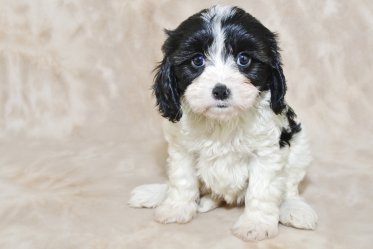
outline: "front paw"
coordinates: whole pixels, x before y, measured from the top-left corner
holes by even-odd
[[[173,203],[171,204],[163,204],[156,208],[155,210],[154,217],[155,221],[159,222],[160,223],[186,223],[192,220],[192,218],[196,215],[197,209],[197,204],[195,203]]]
[[[254,213],[243,213],[235,224],[232,229],[232,233],[239,238],[245,241],[257,241],[274,237],[278,234],[278,216],[274,215],[268,215],[256,212]]]

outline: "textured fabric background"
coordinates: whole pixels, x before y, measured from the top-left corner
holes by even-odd
[[[294,1],[268,1],[240,0],[234,1],[100,0],[0,0],[0,248],[22,249],[63,248],[160,248],[164,249],[185,248],[284,248],[288,249],[319,248],[372,248],[373,234],[373,76],[373,1]],[[229,230],[242,211],[238,208],[220,209],[201,215],[187,225],[161,225],[153,222],[151,210],[129,208],[126,203],[131,189],[139,184],[165,181],[166,146],[161,131],[161,119],[154,108],[154,100],[151,95],[152,70],[161,57],[160,47],[164,39],[163,28],[172,29],[191,14],[217,3],[238,5],[254,15],[273,31],[278,32],[289,90],[287,98],[308,130],[312,144],[315,159],[303,187],[303,194],[319,214],[320,222],[316,231],[304,231],[280,226],[280,235],[274,239],[256,243],[245,243],[231,235]]]

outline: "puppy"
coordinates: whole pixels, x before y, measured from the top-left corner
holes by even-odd
[[[305,175],[305,170],[311,159],[306,137],[294,112],[285,101],[286,84],[275,34],[262,25],[258,20],[240,8],[228,6],[213,6],[190,17],[179,25],[174,31],[166,31],[168,36],[162,48],[165,57],[158,67],[153,87],[160,113],[167,119],[164,125],[165,136],[168,143],[168,183],[139,186],[132,191],[129,203],[132,207],[156,208],[154,217],[156,221],[163,223],[187,223],[199,212],[208,212],[223,203],[235,205],[245,204],[244,211],[232,228],[233,234],[244,240],[260,240],[273,237],[278,234],[278,223],[303,229],[314,229],[317,222],[317,215],[309,205],[299,196],[298,185]]]

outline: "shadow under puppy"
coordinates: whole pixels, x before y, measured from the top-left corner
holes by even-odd
[[[129,203],[132,207],[156,208],[154,217],[156,221],[163,223],[187,223],[199,212],[207,212],[217,207],[223,202],[230,204],[245,204],[244,212],[232,228],[233,234],[244,240],[260,240],[275,236],[278,232],[278,223],[304,229],[314,229],[317,222],[317,215],[309,205],[299,196],[298,185],[305,175],[305,170],[311,160],[307,139],[299,123],[295,121],[296,115],[284,100],[286,85],[275,35],[252,16],[240,8],[228,6],[213,6],[190,17],[179,25],[174,31],[166,31],[168,36],[162,48],[165,57],[158,67],[153,87],[160,113],[167,119],[164,124],[165,137],[169,144],[167,165],[168,183],[139,186],[132,191]]]

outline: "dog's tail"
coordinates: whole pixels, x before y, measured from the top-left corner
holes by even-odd
[[[128,201],[129,206],[139,208],[143,207],[146,208],[152,208],[156,207],[163,202],[163,201],[166,197],[168,189],[168,185],[166,184],[149,184],[145,185],[141,185],[132,190],[131,195],[129,202]]]

